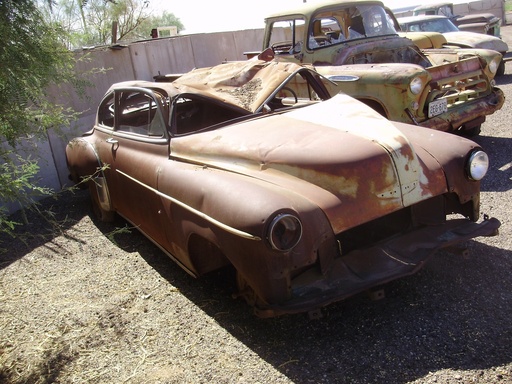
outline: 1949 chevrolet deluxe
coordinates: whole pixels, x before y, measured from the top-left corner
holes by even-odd
[[[488,168],[488,156],[476,143],[456,135],[389,121],[362,103],[342,93],[331,97],[325,85],[327,80],[311,69],[297,64],[257,60],[251,60],[195,70],[172,82],[131,81],[112,85],[100,103],[95,124],[90,131],[69,142],[66,152],[71,178],[88,186],[97,212],[104,221],[117,212],[139,229],[191,275],[198,276],[229,265],[236,270],[240,296],[253,306],[257,315],[264,317],[317,310],[330,303],[419,270],[434,251],[475,237],[495,235],[500,225],[497,219],[486,217],[478,223],[480,182]]]

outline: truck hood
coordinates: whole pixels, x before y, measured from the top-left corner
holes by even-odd
[[[432,167],[432,158],[428,166],[418,157],[411,144],[396,126],[363,104],[345,95],[338,95],[330,100],[289,112],[254,119],[227,127],[171,140],[171,159],[191,162],[245,175],[274,184],[301,195],[321,207],[329,218],[336,233],[444,192],[446,188],[444,174],[439,165]]]
[[[448,44],[453,44],[458,46],[465,47],[485,49],[489,49],[497,51],[501,53],[508,51],[508,45],[502,40],[497,37],[480,33],[460,31],[458,32],[448,32],[443,34],[446,39]]]
[[[338,48],[334,50],[328,49],[320,49],[315,52],[312,62],[314,66],[329,65],[342,65],[353,64],[376,63],[410,63],[425,66],[430,65],[422,56],[418,48],[410,39],[404,38],[398,35],[388,35],[384,36],[378,36],[346,41],[346,43],[340,44]]]
[[[481,13],[477,14],[473,14],[459,15],[455,16],[451,19],[456,25],[463,24],[469,24],[482,23],[491,25],[494,24],[501,24],[501,19],[491,13]]]

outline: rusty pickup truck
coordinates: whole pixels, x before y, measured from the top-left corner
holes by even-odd
[[[433,49],[421,50],[410,39],[399,36],[381,1],[370,0],[354,1],[339,1],[325,0],[312,3],[306,3],[287,11],[272,14],[267,17],[263,45],[263,49],[271,49],[276,60],[315,65],[317,71],[336,83],[331,91],[337,93],[341,91],[363,102],[389,119],[443,131],[460,133],[471,136],[479,133],[481,125],[489,115],[500,109],[504,102],[503,92],[495,86],[494,79],[501,60],[501,55],[493,50],[475,49]]]

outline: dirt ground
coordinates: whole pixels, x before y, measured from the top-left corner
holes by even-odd
[[[476,141],[490,153],[492,168],[482,185],[482,211],[503,221],[500,236],[466,242],[469,256],[440,252],[416,275],[389,283],[385,288],[386,298],[374,302],[363,294],[325,308],[322,319],[311,321],[305,314],[264,320],[256,318],[245,302],[231,298],[235,286],[229,270],[198,280],[193,279],[174,264],[150,242],[120,219],[112,224],[97,223],[89,211],[89,199],[86,192],[64,193],[56,200],[43,201],[44,218],[29,213],[30,224],[23,227],[17,239],[1,237],[0,273],[0,383],[366,383],[512,383],[512,140],[510,129],[512,114],[507,102],[503,110],[489,118]],[[512,98],[512,64],[508,64],[507,73],[498,84]],[[504,27],[505,32],[512,31],[512,27]]]

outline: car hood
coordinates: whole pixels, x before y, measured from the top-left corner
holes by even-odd
[[[435,32],[398,32],[399,36],[407,38],[411,40],[421,49],[440,48],[447,43],[446,38],[442,34]]]
[[[461,32],[448,32],[443,34],[447,40],[448,44],[455,44],[455,45],[473,48],[488,49],[494,50],[502,53],[508,51],[508,45],[502,40],[497,37],[489,35],[479,33],[469,32],[459,31]]]
[[[392,35],[376,36],[358,39],[349,40],[338,46],[334,50],[329,47],[326,49],[319,49],[315,51],[312,61],[313,65],[318,66],[332,65],[335,66],[351,64],[374,63],[394,63],[398,62],[397,55],[403,60],[402,55],[406,52],[414,58],[418,55],[422,56],[419,51],[413,55],[411,51],[415,51],[418,49],[413,41],[404,38],[397,34]],[[406,60],[414,60],[410,58]]]
[[[396,126],[363,104],[345,95],[338,95],[330,100],[289,112],[254,119],[216,130],[183,137],[173,138],[171,142],[171,158],[238,173],[274,184],[301,195],[321,207],[329,218],[336,232],[358,225],[446,191],[446,184],[443,171],[437,163],[430,158],[428,166],[416,153],[411,144]]]

